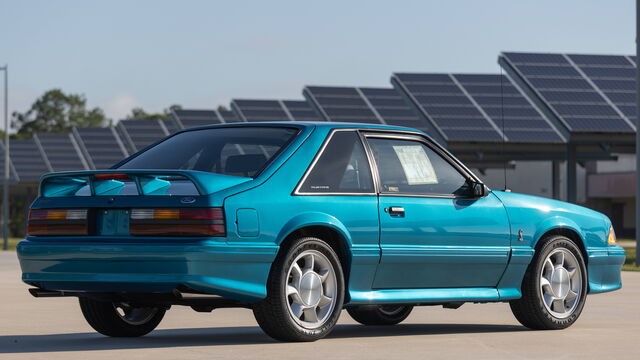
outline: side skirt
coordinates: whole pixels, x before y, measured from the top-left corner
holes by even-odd
[[[511,299],[500,296],[500,291],[495,288],[446,288],[444,289],[388,289],[365,291],[350,291],[351,299],[348,305],[390,304],[437,304],[457,302],[498,302]]]

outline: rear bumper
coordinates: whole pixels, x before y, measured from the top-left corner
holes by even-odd
[[[17,250],[23,274],[22,278],[25,283],[47,290],[99,292],[134,292],[139,293],[170,292],[181,285],[200,291],[242,301],[257,301],[266,297],[266,283],[270,268],[279,248],[275,245],[255,244],[229,244],[217,241],[204,241],[196,243],[108,243],[24,241],[18,243]]]
[[[591,249],[587,250],[588,254],[588,266],[589,288],[589,293],[601,293],[620,289],[622,285],[621,280],[621,269],[626,257],[625,253],[623,248],[618,246],[608,246],[607,248],[599,249]]]

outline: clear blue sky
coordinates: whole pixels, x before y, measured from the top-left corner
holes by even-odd
[[[234,98],[300,98],[303,85],[336,85],[389,86],[390,73],[396,71],[439,72],[498,72],[497,55],[502,50],[634,54],[635,5],[633,0],[599,1],[541,1],[490,0],[478,1],[242,1],[66,1],[18,1],[0,0],[0,64],[9,63],[11,110],[24,111],[38,95],[52,87],[84,94],[91,105],[102,107],[115,121],[137,105],[149,111],[158,111],[174,103],[193,108],[213,108]]]

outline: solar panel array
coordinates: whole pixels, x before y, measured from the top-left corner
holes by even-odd
[[[22,139],[20,140],[14,140],[10,142],[10,159],[18,175],[20,181],[33,182],[38,181],[42,174],[52,171],[47,166],[45,161],[34,139]]]
[[[507,70],[512,70],[541,101],[571,132],[634,132],[635,107],[633,103],[635,83],[635,65],[629,57],[623,56],[574,55],[558,54],[528,53],[516,53],[508,52],[501,54],[501,61]]]
[[[131,152],[138,151],[166,136],[170,134],[161,120],[157,119],[149,119],[147,120],[123,120],[117,123],[117,127],[124,141],[128,146]]]
[[[498,142],[505,141],[511,143],[563,143],[565,140],[559,130],[545,118],[514,84],[506,76],[495,74],[429,74],[404,73],[393,75],[391,81],[417,109],[424,119],[429,122],[432,128],[441,135],[445,142]]]
[[[507,52],[500,55],[500,63],[507,71],[507,76],[492,74],[454,74],[402,73],[392,74],[392,88],[309,86],[303,89],[304,100],[232,100],[231,110],[174,110],[171,119],[121,120],[115,128],[74,128],[72,134],[38,134],[31,140],[13,140],[11,159],[13,172],[20,181],[35,181],[46,171],[108,168],[128,155],[181,129],[218,123],[280,121],[321,121],[386,124],[415,128],[426,131],[446,144],[453,142],[455,151],[474,151],[480,147],[486,151],[504,140],[510,144],[552,144],[557,147],[544,147],[545,151],[553,151],[575,133],[589,133],[587,137],[574,139],[591,139],[594,133],[604,139],[612,133],[629,135],[635,131],[636,112],[635,99],[636,58],[631,56],[522,53]]]
[[[503,131],[506,141],[511,142],[538,143],[563,143],[565,140],[559,132],[510,81],[506,76],[490,74],[451,74],[455,81],[471,99],[473,103]]]
[[[284,100],[280,103],[282,103],[284,107],[290,115],[295,121],[321,121],[314,109],[309,105],[309,103],[303,100]]]
[[[172,118],[170,119],[162,119],[161,121],[162,125],[168,134],[172,134],[182,129],[180,125]]]
[[[53,172],[54,171],[87,170],[88,168],[84,158],[79,151],[80,149],[71,134],[38,133],[34,136],[34,140],[38,142]]]
[[[182,109],[178,110],[173,110],[173,117],[176,123],[183,128],[189,128],[193,127],[202,126],[221,123],[222,121],[218,114],[215,110],[191,110]]]
[[[383,121],[372,109],[367,102],[358,88],[352,87],[335,87],[313,86],[308,86],[303,89],[303,94],[325,121],[340,122],[367,123],[383,123]]]
[[[286,109],[284,107],[281,101],[273,100],[250,100],[234,99],[231,103],[231,107],[239,119],[246,122],[262,122],[285,121],[292,121],[293,119]]]
[[[380,116],[386,124],[400,126],[415,128],[424,131],[428,131],[423,120],[419,118],[416,111],[395,89],[389,88],[376,88],[364,87],[358,89],[371,106],[374,111]]]
[[[95,169],[107,169],[129,155],[125,150],[121,140],[117,135],[114,128],[90,127],[82,127],[80,128],[74,128],[73,133],[87,161],[90,168]]]
[[[234,112],[230,110],[218,110],[218,112],[219,116],[223,119],[225,123],[230,123],[242,121],[243,120],[238,119],[238,118]]]
[[[502,134],[497,125],[487,116],[481,110],[456,82],[455,78],[448,74],[433,74],[397,73],[392,76],[392,82],[414,105],[426,120],[430,122],[446,142],[502,142]]]
[[[598,89],[602,92],[603,96],[609,100],[614,108],[632,125],[636,123],[636,66],[634,61],[630,57],[624,56],[594,55],[575,55],[567,55],[569,58],[592,83]]]
[[[292,121],[318,121],[320,120],[313,108],[305,101],[291,100],[254,100],[239,99],[231,101],[231,106],[234,112],[241,121],[250,122]]]

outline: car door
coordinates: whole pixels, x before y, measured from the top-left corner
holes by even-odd
[[[379,197],[380,237],[381,259],[375,275],[373,287],[380,289],[405,288],[436,288],[495,287],[506,267],[510,251],[510,230],[506,212],[502,204],[494,194],[489,193],[482,197],[471,197],[471,185],[479,180],[445,152],[427,139],[417,135],[406,135],[383,133],[367,133],[366,138],[368,147],[375,164]]]

